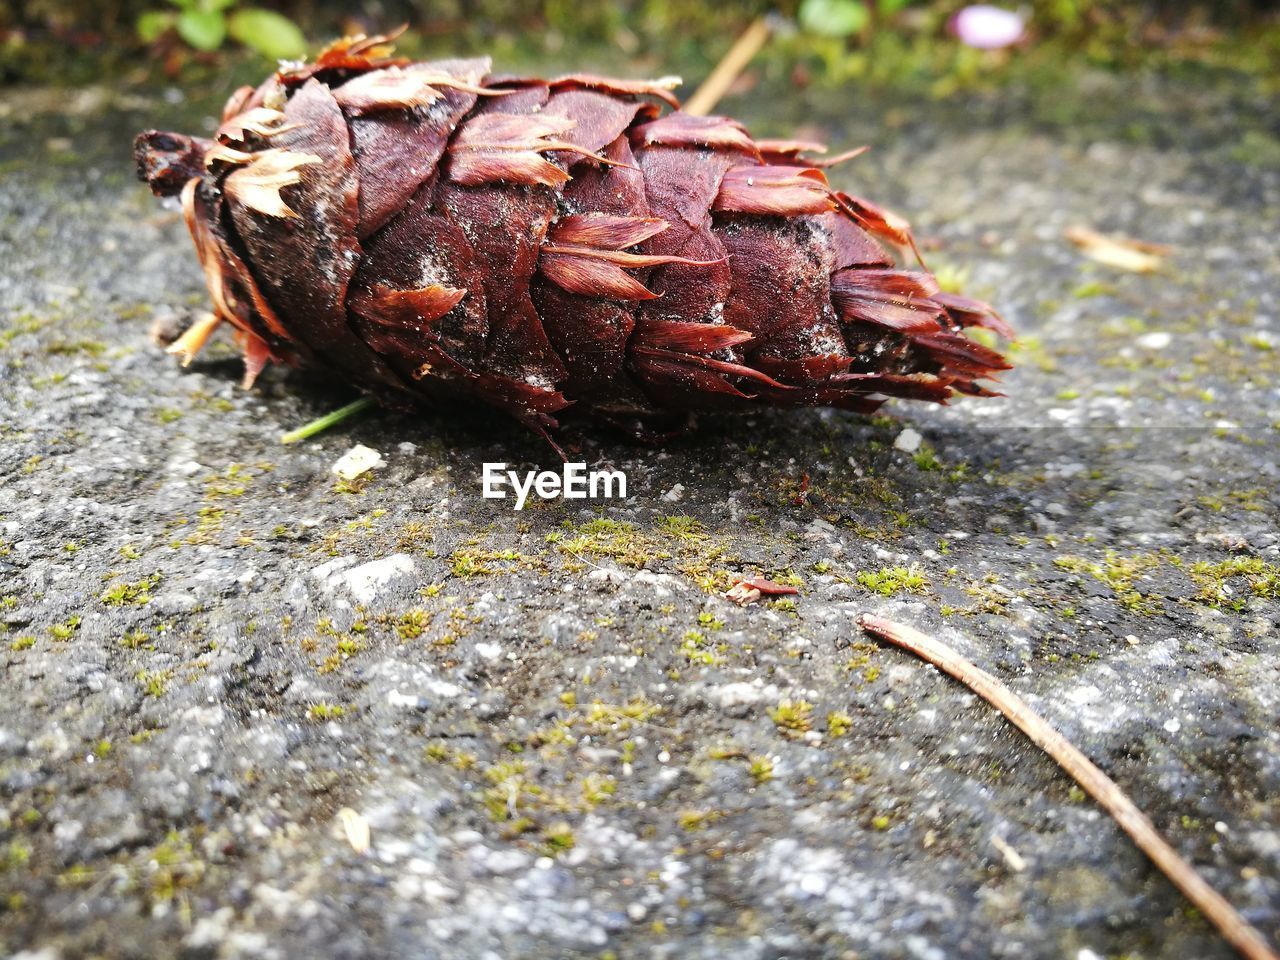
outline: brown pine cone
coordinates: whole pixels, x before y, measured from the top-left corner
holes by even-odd
[[[1003,357],[962,334],[969,325],[1010,332],[985,303],[941,292],[930,272],[898,268],[884,246],[915,252],[907,223],[871,203],[829,187],[816,144],[754,140],[733,119],[683,114],[667,85],[574,75],[548,80],[491,76],[487,59],[414,63],[392,58],[383,38],[348,38],[329,47],[312,65],[284,68],[257,88],[235,92],[213,141],[149,130],[136,139],[139,173],[159,195],[180,195],[215,310],[170,348],[189,360],[222,321],[231,324],[244,353],[248,386],[268,361],[319,364],[386,402],[474,397],[508,411],[544,435],[568,412],[582,412],[643,434],[660,432],[696,409],[741,409],[763,405],[827,405],[868,413],[891,395],[944,402],[954,391],[991,396],[977,381],[1009,367]]]

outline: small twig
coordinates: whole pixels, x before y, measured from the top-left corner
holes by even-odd
[[[770,19],[762,16],[754,21],[739,37],[709,75],[682,107],[683,112],[694,115],[706,115],[711,111],[730,88],[747,65],[764,46],[771,32]]]
[[[1280,960],[1257,930],[1161,837],[1149,819],[1141,812],[1115,782],[1010,689],[945,644],[910,627],[878,616],[862,615],[857,622],[864,630],[920,657],[955,678],[994,707],[1021,730],[1104,808],[1137,845],[1242,956],[1252,960]]]
[[[302,441],[365,411],[375,406],[377,402],[371,397],[365,396],[283,435],[280,439],[281,444],[290,444]]]

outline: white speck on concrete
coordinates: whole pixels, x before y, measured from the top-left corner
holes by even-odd
[[[913,429],[907,428],[902,431],[895,439],[894,444],[894,448],[898,450],[909,454],[913,454],[919,450],[923,440],[922,435]]]
[[[342,479],[348,481],[353,480],[365,473],[377,468],[385,466],[385,462],[379,452],[362,444],[356,444],[332,465],[332,472]]]
[[[344,586],[359,603],[372,603],[389,587],[399,580],[410,580],[416,577],[417,568],[413,558],[406,554],[395,554],[335,573],[325,578],[325,586],[331,590]]]
[[[1159,331],[1142,335],[1136,339],[1136,343],[1145,349],[1158,350],[1164,349],[1170,345],[1172,341],[1172,336],[1169,332]]]

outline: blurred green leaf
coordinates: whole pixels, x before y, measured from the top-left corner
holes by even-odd
[[[168,11],[151,11],[140,14],[136,24],[136,31],[139,38],[143,43],[152,43],[175,24],[176,15]]]
[[[876,8],[881,15],[891,15],[899,11],[911,3],[913,0],[878,0]]]
[[[295,59],[303,57],[307,50],[306,39],[296,24],[287,18],[275,12],[258,8],[244,8],[235,11],[230,18],[230,33],[239,42],[272,59]]]
[[[237,0],[197,0],[200,9],[212,12],[217,12],[225,10],[234,4]]]
[[[858,33],[870,23],[870,12],[867,5],[857,0],[803,0],[798,11],[799,24],[806,30],[819,35],[837,37],[845,37]]]
[[[179,15],[176,24],[179,35],[195,49],[206,52],[218,49],[225,39],[227,30],[225,17],[220,13],[185,8]]]

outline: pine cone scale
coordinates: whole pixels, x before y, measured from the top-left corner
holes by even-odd
[[[433,178],[456,125],[475,105],[478,96],[465,91],[445,89],[441,100],[426,111],[384,111],[375,115],[349,117],[352,149],[356,160],[359,189],[360,239],[366,239],[397,215],[424,184]]]

